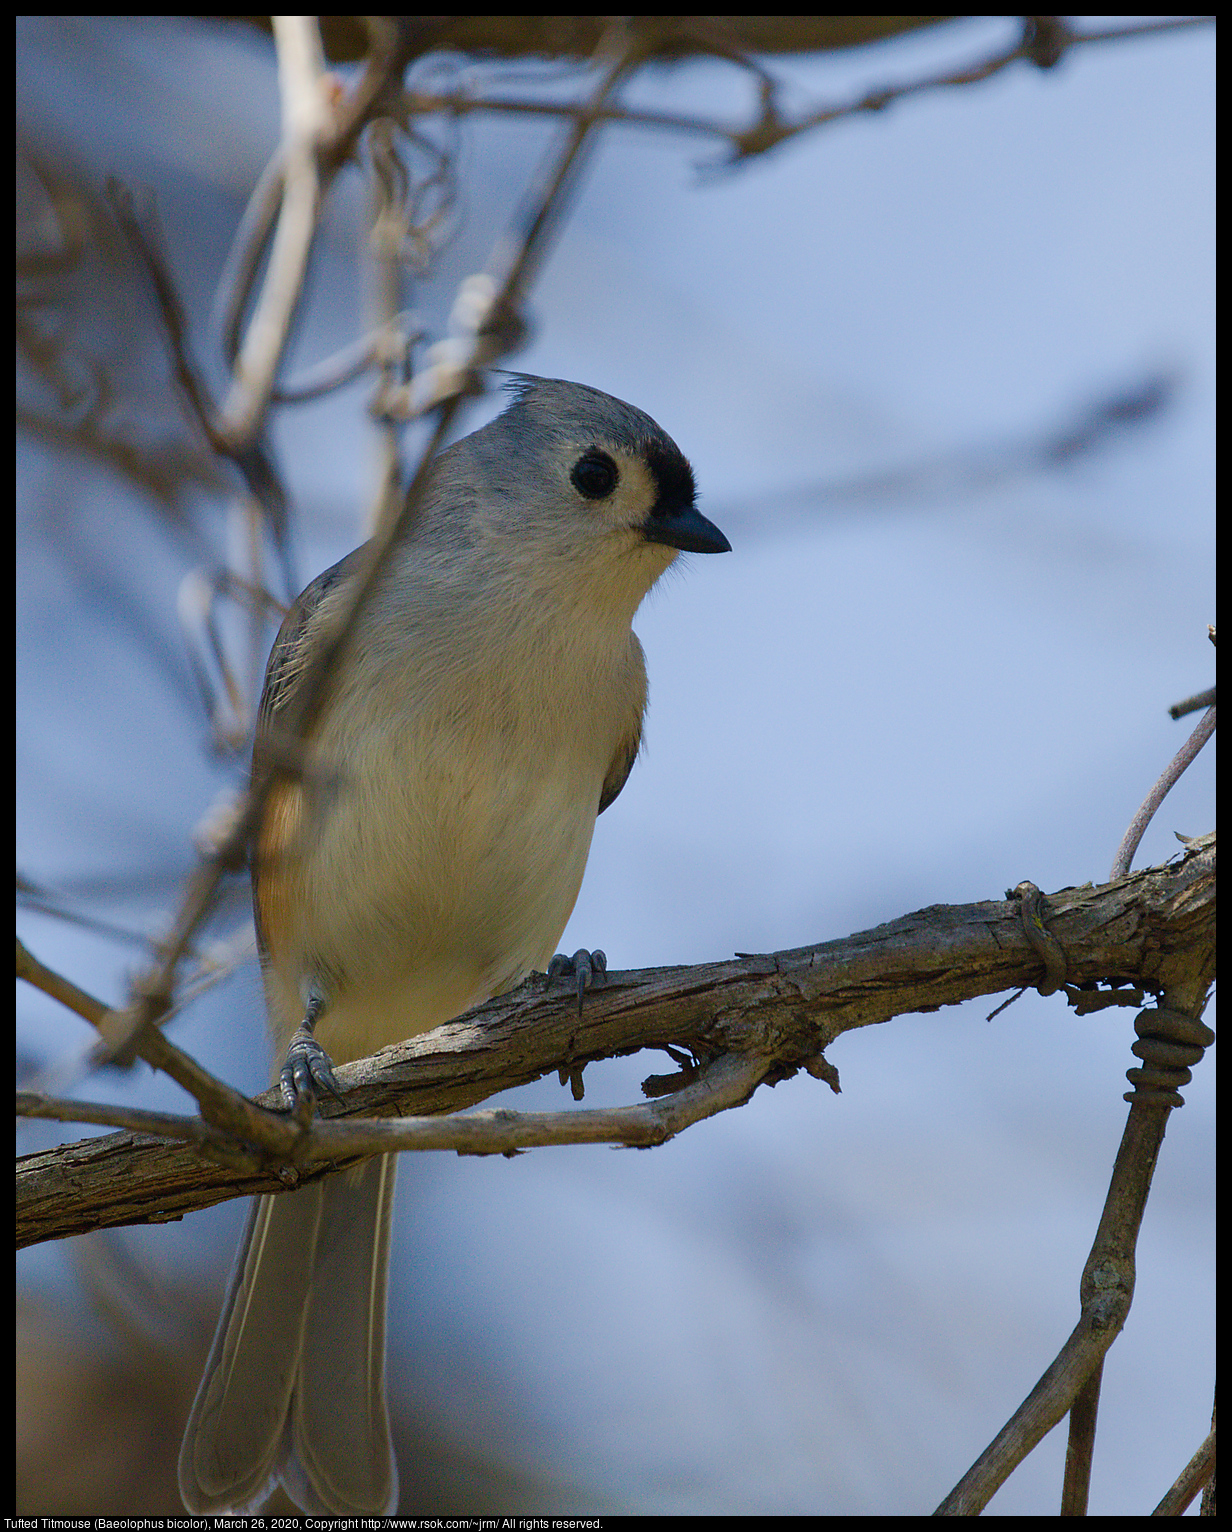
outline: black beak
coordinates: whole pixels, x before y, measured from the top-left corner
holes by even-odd
[[[651,513],[644,525],[643,532],[646,540],[685,551],[700,553],[719,553],[731,551],[731,545],[723,533],[691,505]]]

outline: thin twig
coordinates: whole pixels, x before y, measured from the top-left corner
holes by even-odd
[[[33,956],[18,938],[16,944],[16,977],[31,984],[83,1018],[101,1032],[110,1008],[62,975],[43,964]]]
[[[15,1099],[16,1117],[109,1126],[191,1144],[202,1143],[211,1133],[201,1117],[181,1115],[110,1103],[85,1102],[72,1098],[60,1098],[38,1091],[17,1091]]]
[[[940,1515],[977,1515],[1008,1476],[1063,1417],[1100,1366],[1104,1356],[1124,1324],[1132,1299],[1134,1275],[1133,1251],[1168,1113],[1164,1110],[1131,1106],[1099,1230],[1083,1278],[1084,1296],[1080,1321],[1052,1364],[1003,1429],[937,1509]]]
[[[793,120],[784,121],[763,97],[762,115],[746,129],[686,114],[611,106],[604,107],[599,115],[603,122],[675,132],[687,132],[726,140],[732,151],[728,166],[765,152],[802,133],[861,114],[879,112],[900,99],[940,89],[967,86],[982,82],[1021,60],[1038,61],[1026,35],[1009,48],[977,64],[870,91],[848,102],[816,109]],[[511,114],[575,116],[581,109],[573,103],[541,102],[515,98],[477,97],[467,92],[407,92],[404,109],[413,114],[443,111],[459,114],[488,111]],[[1086,31],[1066,30],[1064,50],[1211,24],[1212,17],[1184,17]]]
[[[300,297],[324,195],[365,125],[400,79],[411,45],[403,30],[380,17],[368,20],[374,40],[363,74],[348,95],[335,102],[325,72],[317,22],[311,18],[274,18],[283,104],[283,140],[259,180],[236,235],[215,299],[225,354],[236,374],[223,414],[228,426],[221,433],[236,445],[252,440],[265,416]],[[257,305],[242,342],[238,334],[260,262],[272,236],[273,243]]]
[[[1080,1399],[1081,1418],[1071,1439],[1072,1463],[1067,1462],[1065,1505],[1073,1515],[1085,1508],[1082,1481],[1088,1477],[1102,1359],[1125,1323],[1132,1301],[1136,1275],[1135,1248],[1170,1110],[1133,1098],[1112,1173],[1100,1223],[1080,1281],[1081,1310],[1078,1324],[1053,1363],[996,1438],[938,1508],[938,1514],[978,1515],[1010,1473]],[[1213,967],[1213,948],[1209,964],[1197,960],[1164,987],[1164,1003],[1186,1015],[1201,1016]]]
[[[419,338],[418,332],[412,336],[409,327],[409,315],[396,311],[373,331],[276,387],[271,393],[271,402],[295,404],[317,399],[354,381],[375,366],[385,365],[389,359],[404,353],[411,341]]]
[[[39,961],[19,940],[17,944],[17,976],[52,996],[96,1027],[112,1056],[123,1056],[129,1049],[180,1084],[196,1100],[206,1121],[230,1136],[267,1149],[276,1156],[292,1155],[299,1131],[272,1112],[264,1110],[200,1066],[192,1057],[177,1047],[156,1026],[144,1025],[139,1000],[126,1011],[115,1011]]]
[[[392,125],[384,118],[372,124],[368,144],[373,173],[370,178],[370,231],[365,276],[366,299],[376,334],[393,335],[402,315],[404,270],[400,250],[385,232],[394,223],[406,190],[401,163],[393,146]],[[412,341],[403,322],[403,348],[400,358],[387,343],[376,357],[378,373],[369,412],[375,439],[374,491],[366,526],[377,526],[385,516],[385,507],[393,500],[404,475],[401,453],[401,431],[384,410],[382,401],[408,377]]]
[[[214,321],[224,358],[229,366],[233,366],[239,353],[243,318],[281,203],[284,159],[280,145],[263,170],[245,208],[217,283],[214,304]]]
[[[293,1163],[302,1168],[400,1151],[451,1151],[467,1154],[509,1154],[533,1147],[610,1143],[642,1148],[663,1143],[692,1124],[745,1102],[772,1067],[772,1060],[758,1055],[723,1054],[699,1071],[696,1078],[674,1094],[633,1106],[553,1112],[517,1112],[505,1109],[422,1117],[315,1121],[297,1146]],[[54,1098],[34,1092],[18,1092],[16,1099],[17,1116],[117,1127],[192,1144],[205,1143],[212,1135],[200,1119],[117,1105]]]
[[[269,454],[259,437],[237,442],[219,428],[216,406],[192,353],[184,309],[150,211],[139,217],[128,189],[114,179],[107,184],[116,219],[141,262],[158,306],[177,384],[194,419],[213,452],[233,463],[243,476],[252,497],[260,504],[284,565],[284,574],[289,575],[289,556],[287,548],[287,499]]]
[[[273,22],[278,55],[278,72],[283,115],[281,202],[262,290],[237,358],[234,380],[221,409],[217,429],[221,437],[236,447],[252,441],[263,420],[300,299],[319,212],[318,144],[326,131],[330,107],[324,85],[325,65],[316,18],[275,16]]]
[[[1109,875],[1110,882],[1129,873],[1134,856],[1147,827],[1164,798],[1216,730],[1216,708],[1212,706],[1156,783],[1133,818],[1119,847]]]
[[[1210,1481],[1214,1475],[1216,1462],[1216,1432],[1213,1427],[1194,1455],[1151,1514],[1158,1516],[1181,1516],[1194,1498]]]
[[[485,273],[462,282],[450,322],[461,333],[430,348],[425,367],[406,391],[400,407],[395,395],[383,401],[386,409],[402,418],[413,418],[442,401],[474,390],[476,369],[490,364],[520,340],[523,326],[520,314],[523,298],[545,257],[572,188],[578,183],[593,130],[601,122],[604,104],[642,52],[636,29],[617,21],[608,28],[596,55],[610,60],[588,102],[571,114],[573,119],[560,151],[553,153],[539,178],[538,187],[515,217],[513,230],[495,247]]]
[[[1176,720],[1192,712],[1214,705],[1216,698],[1216,688],[1212,687],[1170,706],[1168,711],[1171,717]]]
[[[127,928],[116,923],[65,908],[59,896],[55,896],[19,875],[17,881],[17,907],[39,913],[81,929],[105,936],[109,939],[138,946],[148,951],[150,944],[148,932],[134,928]],[[149,879],[134,873],[134,881],[140,879],[143,886],[148,886]]]
[[[1102,1357],[1078,1392],[1070,1409],[1070,1425],[1059,1515],[1065,1517],[1087,1515],[1096,1425],[1103,1366]]]
[[[29,1091],[57,1094],[76,1085],[83,1079],[110,1064],[127,1067],[135,1061],[135,1056],[118,1056],[115,1045],[105,1040],[106,1028],[103,1037],[96,1039],[87,1038],[77,1046],[43,1064],[24,1083]],[[231,976],[241,964],[255,957],[255,933],[250,922],[232,940],[221,958],[216,955],[218,944],[211,944],[210,954],[178,984],[175,1001],[164,1021],[164,1026],[192,1005],[204,994]],[[22,975],[19,953],[19,977],[28,977],[33,984],[74,1009],[74,1005],[53,987],[28,974]],[[37,964],[44,977],[52,973],[43,964]],[[87,996],[92,1005],[100,1004]]]

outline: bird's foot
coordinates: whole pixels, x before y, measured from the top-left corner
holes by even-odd
[[[320,1092],[326,1091],[341,1103],[343,1099],[340,1086],[333,1072],[332,1062],[324,1047],[314,1038],[313,1029],[321,1011],[311,1007],[291,1039],[279,1080],[284,1105],[301,1124],[306,1125],[311,1119],[316,1098]]]
[[[607,962],[605,953],[599,949],[591,952],[581,948],[571,956],[561,953],[554,955],[548,966],[547,975],[549,984],[560,975],[576,976],[576,989],[578,997],[578,1014],[581,1015],[585,992],[594,983],[601,986],[606,976]]]

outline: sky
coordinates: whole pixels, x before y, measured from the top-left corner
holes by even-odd
[[[530,342],[509,365],[602,388],[651,413],[693,461],[704,513],[729,535],[731,555],[680,560],[638,613],[652,687],[645,750],[619,801],[598,823],[584,886],[561,948],[603,946],[614,969],[693,962],[835,939],[929,904],[993,899],[1026,877],[1046,891],[1105,878],[1129,818],[1196,720],[1171,721],[1168,705],[1213,683],[1214,559],[1214,37],[1200,30],[1076,50],[1049,73],[1020,65],[977,87],[932,93],[801,136],[763,159],[719,173],[712,141],[627,127],[607,131],[530,299]],[[830,1050],[844,1093],[801,1076],[649,1153],[578,1147],[495,1161],[403,1155],[391,1312],[391,1385],[397,1406],[436,1440],[544,1484],[544,1509],[881,1515],[931,1510],[1020,1402],[1066,1337],[1124,1119],[1131,1013],[1080,1018],[1031,992],[989,1024],[994,998],[847,1033]],[[192,832],[243,768],[211,753],[176,611],[184,577],[222,561],[238,535],[225,498],[199,495],[177,529],[107,473],[18,436],[18,871],[92,916],[149,935],[166,924],[193,860]],[[278,138],[273,46],[245,29],[163,20],[29,18],[18,24],[18,133],[98,188],[109,173],[153,192],[206,364],[211,294],[243,205]],[[1172,1115],[1141,1237],[1134,1310],[1106,1365],[1090,1509],[1128,1515],[1151,1509],[1207,1432],[1213,1382],[1213,1053]],[[363,384],[278,414],[273,441],[294,509],[293,557],[302,583],[361,541],[377,463]],[[409,299],[429,339],[442,335],[459,280],[483,267],[553,139],[545,122],[473,115],[455,132],[458,191],[449,238]],[[1010,40],[1010,20],[964,22],[848,54],[773,60],[790,104],[829,102],[982,58]],[[352,339],[363,320],[363,191],[351,175],[330,200],[292,362],[303,368]],[[248,1091],[268,1079],[254,960],[175,1022],[175,1040]],[[149,431],[175,432],[175,407],[143,297],[124,287],[91,321]],[[153,1273],[219,1293],[242,1212],[238,1203],[123,1237]],[[17,930],[39,956],[105,998],[119,1000],[141,948],[23,909]],[[750,80],[728,62],[650,69],[628,86],[627,102],[732,121],[752,109]],[[1213,743],[1163,805],[1134,865],[1162,862],[1215,823]],[[83,1029],[40,996],[18,991],[19,1071],[70,1074]],[[1056,1431],[991,1503],[993,1514],[1055,1511],[1065,1440]],[[1080,455],[1045,450],[1111,398],[1137,393],[1160,406]],[[533,96],[569,86],[560,72],[433,61],[417,67],[433,82],[455,73]],[[51,1246],[18,1257],[19,1285],[69,1307],[80,1300],[68,1252]],[[144,1071],[80,1080],[82,1096],[185,1110],[177,1087]],[[586,1069],[587,1104],[631,1101],[664,1060],[640,1056]],[[528,1109],[562,1105],[555,1077],[507,1098]],[[211,936],[242,939],[246,904],[238,889]],[[41,1124],[18,1132],[25,1150],[59,1141]],[[472,406],[467,431],[500,408],[495,393]],[[138,316],[132,353],[113,341]]]

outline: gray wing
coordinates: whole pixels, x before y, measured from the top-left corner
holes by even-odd
[[[319,625],[315,621],[325,598],[352,575],[365,551],[362,545],[314,579],[296,600],[282,624],[269,657],[257,717],[255,751],[260,749],[262,735],[271,729],[286,708],[318,638]],[[279,882],[275,871],[282,842],[277,828],[292,785],[288,779],[271,784],[262,822],[249,848],[250,866],[253,872],[253,906],[258,948],[264,958],[268,943],[265,935],[270,912],[263,906],[278,898]],[[263,855],[267,857],[271,874],[258,880],[256,869]]]
[[[604,812],[619,795],[627,780],[640,748],[644,715],[647,701],[647,682],[644,653],[635,633],[630,632],[626,679],[627,693],[626,710],[620,735],[601,790],[598,814]]]
[[[257,722],[258,732],[271,721],[285,705],[295,680],[303,669],[312,640],[313,619],[324,597],[355,572],[364,552],[365,543],[316,577],[299,596],[285,618],[275,640],[267,665]]]
[[[598,814],[602,814],[616,799],[625,785],[637,756],[641,739],[641,721],[639,717],[635,730],[623,737],[606,775],[601,792]]]

